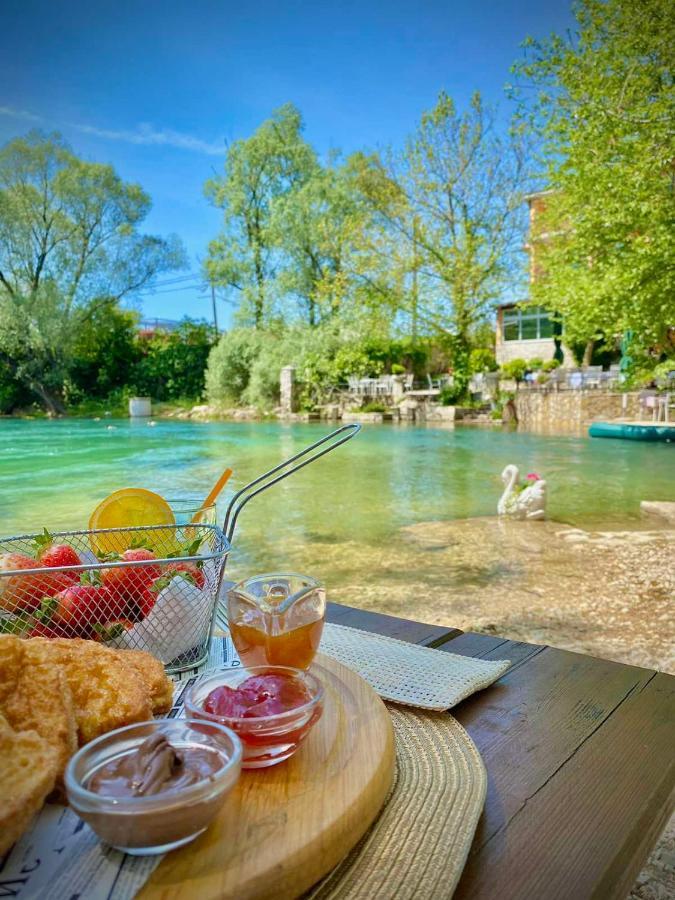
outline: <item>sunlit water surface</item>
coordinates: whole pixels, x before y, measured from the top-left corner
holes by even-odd
[[[545,476],[549,485],[549,515],[554,519],[589,528],[632,527],[639,523],[639,504],[642,499],[675,500],[675,449],[672,445],[517,433],[494,428],[432,428],[367,426],[353,441],[252,501],[241,517],[230,569],[232,577],[303,564],[303,547],[313,545],[312,573],[331,581],[340,577],[334,549],[356,542],[373,550],[368,576],[372,576],[378,552],[399,539],[400,527],[433,520],[461,519],[494,514],[502,487],[499,475],[506,463],[517,463],[523,474],[533,471]],[[220,510],[236,488],[329,431],[325,424],[155,422],[69,420],[49,421],[0,419],[0,529],[5,536],[36,530],[85,527],[92,507],[109,493],[124,486],[144,486],[171,498],[194,493],[204,495],[226,465],[235,470]],[[317,563],[316,544],[330,545],[332,552],[324,567]],[[421,558],[419,578],[425,577]]]

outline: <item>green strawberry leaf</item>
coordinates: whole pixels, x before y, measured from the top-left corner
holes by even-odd
[[[53,544],[53,535],[50,533],[45,526],[41,535],[36,536],[33,542],[37,552],[39,553]]]
[[[80,574],[80,583],[86,585],[101,586],[102,582],[99,570],[88,570]]]
[[[114,640],[124,635],[128,629],[124,624],[118,622],[108,626],[97,623],[93,625],[93,629],[100,638],[104,641]]]
[[[38,608],[35,613],[35,618],[40,622],[44,624],[51,622],[52,618],[58,607],[59,603],[58,599],[54,597],[43,597]]]

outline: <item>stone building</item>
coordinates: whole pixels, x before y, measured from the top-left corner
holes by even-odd
[[[529,303],[519,304],[501,304],[497,309],[496,320],[496,361],[501,365],[516,358],[527,360],[537,358],[544,360],[558,358],[566,365],[574,365],[572,354],[563,344],[560,324],[553,322],[549,312],[538,306]],[[526,196],[529,209],[529,238],[525,247],[529,256],[530,283],[534,283],[541,274],[541,268],[537,255],[538,243],[550,239],[551,234],[539,231],[538,217],[546,209],[546,198],[553,192],[541,191]]]

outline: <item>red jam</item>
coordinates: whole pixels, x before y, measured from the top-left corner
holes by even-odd
[[[251,676],[234,688],[224,685],[218,687],[209,693],[204,703],[204,710],[210,714],[226,718],[241,718],[250,719],[276,715],[303,706],[311,700],[311,693],[301,680],[289,675],[265,675]]]

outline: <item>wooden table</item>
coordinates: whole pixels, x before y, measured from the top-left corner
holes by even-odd
[[[489,782],[485,808],[455,897],[491,900],[558,898],[569,900],[625,898],[675,804],[675,677],[570,652],[386,616],[331,603],[327,620],[450,652],[489,659],[510,659],[511,667],[498,682],[455,707],[451,712],[470,734],[485,761]]]

